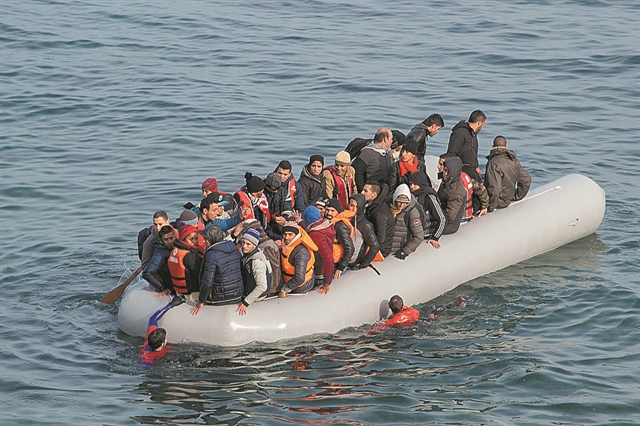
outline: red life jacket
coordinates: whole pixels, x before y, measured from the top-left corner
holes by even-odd
[[[469,175],[465,172],[461,172],[460,179],[464,186],[467,192],[467,203],[465,209],[466,210],[465,215],[465,219],[472,217],[473,213],[473,202],[472,198],[473,194],[473,184],[471,179]]]
[[[253,206],[249,197],[246,191],[246,186],[237,191],[234,195],[238,200],[239,208],[249,207],[251,211],[250,215],[245,217],[245,219],[256,219]],[[265,217],[266,223],[262,223],[265,228],[270,221],[270,214],[268,202],[266,196],[263,194],[258,201],[256,207],[258,207]]]
[[[337,173],[334,166],[328,166],[323,170],[328,170],[332,175],[334,179],[335,183],[335,187],[337,191],[336,197],[344,210],[348,208],[349,199],[352,195],[353,181],[353,176],[346,176],[346,180]]]
[[[155,351],[148,346],[148,337],[151,332],[158,328],[157,326],[150,326],[147,330],[147,336],[143,346],[140,350],[141,360],[143,364],[150,365],[155,361],[163,357],[167,354],[168,350],[168,346],[165,345],[160,351]]]
[[[420,314],[417,310],[412,307],[408,306],[404,306],[402,311],[395,314],[388,320],[384,324],[387,326],[396,325],[411,324],[415,322],[419,319]]]

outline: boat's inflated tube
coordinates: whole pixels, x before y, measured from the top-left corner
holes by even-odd
[[[240,316],[235,312],[236,306],[205,306],[196,317],[189,314],[190,304],[186,303],[170,310],[159,322],[167,331],[170,342],[197,342],[214,345],[233,346],[256,341],[270,342],[317,333],[334,333],[344,328],[378,321],[387,311],[381,308],[392,295],[400,294],[408,305],[426,302],[467,281],[525,260],[591,234],[599,227],[605,212],[605,193],[595,182],[582,175],[568,175],[551,183],[531,190],[526,198],[461,226],[458,233],[441,237],[441,249],[436,250],[425,242],[403,262],[391,256],[383,262],[374,263],[380,275],[370,268],[358,271],[348,271],[332,284],[328,295],[312,292],[304,296],[290,296],[284,299],[273,299],[255,303],[248,308],[246,316]],[[144,337],[149,316],[168,302],[168,297],[157,298],[149,285],[141,281],[129,289],[120,305],[118,317],[121,330],[130,335]],[[429,172],[435,171],[436,157],[428,157]]]

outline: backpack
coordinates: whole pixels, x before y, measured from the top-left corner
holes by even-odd
[[[348,152],[352,161],[359,156],[363,148],[369,144],[373,140],[371,139],[355,138],[349,143],[345,149],[346,152]]]

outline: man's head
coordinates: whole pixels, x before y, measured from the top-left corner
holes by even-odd
[[[179,236],[179,240],[185,243],[193,246],[197,246],[198,237],[197,230],[195,226],[191,225],[183,225],[180,229]]]
[[[450,158],[454,156],[454,154],[450,153],[445,153],[441,155],[440,154],[439,160],[437,165],[437,169],[439,173],[443,173],[444,169],[444,165],[447,158]]]
[[[336,154],[334,165],[336,171],[339,176],[344,177],[350,165],[351,161],[350,154],[345,151],[341,151]]]
[[[241,241],[242,246],[242,250],[244,254],[249,254],[253,252],[258,245],[260,240],[260,233],[257,229],[249,228],[244,234]]]
[[[166,345],[167,341],[167,331],[163,328],[157,328],[151,332],[148,337],[148,343],[149,347],[155,351],[162,349]]]
[[[355,213],[357,213],[358,209],[358,202],[353,198],[349,199],[348,210],[352,211]]]
[[[330,199],[327,203],[325,209],[325,217],[326,219],[331,220],[336,216],[343,211],[343,209],[340,203],[337,199]]]
[[[294,222],[286,222],[283,226],[282,241],[284,245],[289,245],[296,237],[300,232],[298,225]]]
[[[172,227],[167,225],[167,226],[162,227],[158,233],[162,243],[167,249],[171,250],[173,249],[176,237],[174,231]]]
[[[506,148],[507,146],[507,141],[505,137],[503,136],[496,136],[493,141],[493,144],[492,149],[497,148]]]
[[[395,314],[402,311],[403,307],[404,307],[403,300],[399,295],[394,295],[390,300],[388,305],[393,314]]]
[[[218,184],[216,179],[214,178],[208,178],[203,182],[201,187],[203,195],[203,198],[208,196],[210,193],[214,192],[218,192]]]
[[[396,208],[400,210],[404,210],[409,204],[411,199],[411,195],[410,190],[407,184],[400,184],[396,189],[393,195],[393,201]]]
[[[308,206],[303,213],[303,219],[306,227],[320,220],[322,217],[319,210],[316,206]]]
[[[381,187],[379,183],[375,182],[369,182],[364,185],[362,192],[362,194],[365,198],[365,201],[368,202],[375,200],[377,198],[381,191]]]
[[[280,187],[282,183],[279,174],[275,172],[271,172],[264,181],[265,185],[265,190],[269,192],[269,193],[273,193],[277,192]]]
[[[393,141],[393,134],[389,129],[385,128],[380,128],[376,133],[373,140],[374,143],[385,149],[390,149]]]
[[[207,221],[214,221],[217,217],[221,215],[224,210],[224,206],[228,204],[228,202],[223,200],[222,195],[216,192],[212,192],[200,202],[200,210],[203,218]]]
[[[254,176],[251,172],[245,173],[245,177],[247,192],[252,194],[254,197],[259,198],[262,196],[265,186],[265,184],[263,180],[257,176]]]
[[[322,198],[316,201],[315,206],[318,210],[320,215],[320,217],[324,217],[326,208],[326,204],[327,200]]]
[[[292,170],[292,166],[290,162],[286,160],[282,160],[278,165],[276,169],[276,172],[279,176],[282,184],[283,183],[290,177]]]
[[[430,136],[435,136],[442,127],[444,127],[444,120],[440,114],[432,114],[424,120],[423,123],[427,128],[428,134]]]
[[[320,155],[312,155],[310,158],[308,165],[309,172],[314,176],[319,176],[322,172],[324,165],[324,159],[325,158]]]
[[[153,224],[154,226],[153,231],[156,235],[157,234],[163,226],[169,225],[169,221],[167,213],[163,211],[157,211],[153,216]]]
[[[419,171],[411,174],[409,178],[409,187],[413,193],[414,193],[424,187],[429,187],[429,179],[424,171]]]
[[[486,115],[480,110],[476,110],[471,113],[468,122],[469,126],[475,133],[479,133],[483,127],[486,121]]]
[[[414,160],[417,154],[418,146],[417,142],[412,139],[407,141],[405,145],[403,146],[401,156],[401,160],[404,162],[413,163]]]
[[[205,244],[207,248],[221,241],[225,238],[225,234],[219,226],[212,225],[199,232],[203,237]]]

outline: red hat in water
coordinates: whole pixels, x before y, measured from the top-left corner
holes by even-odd
[[[211,192],[218,192],[218,183],[216,179],[214,178],[207,178],[202,184],[201,190],[207,190]]]
[[[197,233],[198,232],[195,226],[191,225],[183,225],[180,229],[179,236],[179,240],[184,242],[185,238],[191,234],[193,233]]]

